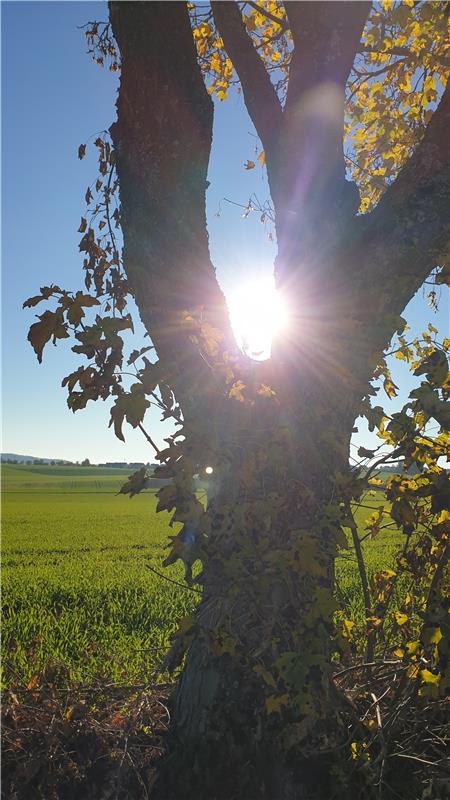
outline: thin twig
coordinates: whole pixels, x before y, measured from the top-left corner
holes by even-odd
[[[182,583],[170,578],[157,570],[150,565],[146,563],[146,568],[161,578],[165,580],[186,590],[202,595],[204,593],[199,590]]]

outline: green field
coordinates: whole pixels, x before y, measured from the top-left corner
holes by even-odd
[[[130,471],[92,468],[35,467],[4,465],[2,470],[3,662],[4,682],[28,681],[48,665],[67,668],[67,675],[59,674],[59,681],[87,683],[95,677],[117,682],[141,682],[151,678],[179,617],[192,609],[195,595],[156,576],[145,567],[147,563],[160,568],[168,531],[168,515],[155,513],[156,498],[152,490],[131,499],[117,493]],[[174,567],[167,574],[180,578],[181,571]]]
[[[132,499],[116,494],[130,471],[98,468],[2,465],[3,642],[3,682],[22,685],[49,666],[58,673],[56,680],[62,684],[89,683],[96,679],[130,684],[154,680],[158,666],[179,617],[193,610],[196,594],[169,583],[148,570],[147,563],[160,570],[168,533],[168,515],[155,513],[155,491],[147,491]],[[337,563],[338,580],[353,615],[362,613],[363,605],[357,578],[354,554],[349,549]],[[386,532],[364,546],[369,573],[390,565],[399,540],[399,533]],[[371,509],[359,509],[357,517],[361,530]],[[164,572],[175,579],[181,578],[182,570],[175,566]],[[382,505],[382,495],[367,499],[369,505]]]

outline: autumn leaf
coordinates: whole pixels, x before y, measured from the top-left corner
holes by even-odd
[[[234,382],[231,387],[229,391],[229,397],[240,402],[246,401],[243,395],[243,390],[246,388],[244,382],[241,380],[237,380],[239,381]]]
[[[88,307],[92,307],[100,304],[98,299],[90,295],[83,294],[81,291],[78,291],[73,299],[70,298],[66,295],[63,300],[63,306],[67,312],[67,318],[71,325],[78,326],[85,315],[83,308]]]
[[[46,286],[40,288],[41,294],[32,297],[27,299],[23,304],[22,308],[30,308],[36,306],[40,301],[49,299],[52,295],[57,294],[62,292],[59,286],[54,285],[46,288]]]
[[[424,630],[421,637],[425,645],[437,645],[442,640],[443,636],[442,632],[440,627],[431,627]]]
[[[134,384],[129,393],[123,393],[119,395],[111,409],[111,417],[109,427],[114,424],[114,430],[115,434],[121,441],[125,441],[122,429],[124,419],[135,428],[142,422],[146,411],[150,404],[143,393],[142,384]],[[139,391],[134,388],[139,386]]]
[[[144,466],[132,474],[120,489],[118,494],[128,494],[131,498],[142,491],[149,486],[149,474],[147,468]]]
[[[68,338],[67,326],[64,322],[62,310],[59,309],[55,312],[47,311],[38,317],[40,321],[31,325],[27,338],[28,338],[37,356],[39,363],[42,363],[42,355],[45,344],[52,338],[55,344],[57,339]]]
[[[255,162],[251,161],[252,160],[247,160],[247,162],[245,162],[244,166],[246,170],[251,170],[255,168]]]
[[[355,622],[349,619],[342,619],[342,634],[345,639],[351,640],[353,637],[353,629],[355,626]]]
[[[84,157],[86,152],[86,145],[84,144],[80,144],[78,148],[78,157],[81,161]]]
[[[276,396],[276,393],[269,385],[261,383],[257,390],[257,394],[261,396],[261,397],[270,398]]]

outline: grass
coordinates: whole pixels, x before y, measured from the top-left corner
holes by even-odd
[[[130,501],[128,497],[115,495],[129,472],[85,468],[27,467],[5,465],[2,472],[3,504],[3,665],[5,682],[27,682],[50,664],[63,669],[58,681],[88,683],[96,677],[109,681],[130,684],[151,678],[180,616],[192,610],[194,594],[165,581],[146,569],[147,562],[158,568],[163,558],[168,528],[168,515],[155,513],[155,492],[148,491]],[[174,566],[168,574],[179,578],[182,572]]]
[[[169,583],[148,570],[147,563],[160,570],[168,532],[168,514],[155,514],[156,500],[154,491],[147,491],[132,499],[116,494],[128,475],[128,470],[98,468],[4,465],[2,469],[3,525],[3,680],[5,685],[27,683],[51,665],[61,685],[88,684],[97,679],[129,685],[155,679],[160,661],[179,618],[193,610],[196,595]],[[337,561],[337,578],[353,618],[364,613],[353,550],[348,550]],[[402,539],[397,531],[382,533],[373,541],[367,539],[363,546],[369,575],[379,569],[392,565],[394,553]],[[356,517],[361,532],[372,510],[360,508]],[[175,566],[164,573],[178,580],[183,571]],[[382,505],[380,496],[367,500],[368,505]]]

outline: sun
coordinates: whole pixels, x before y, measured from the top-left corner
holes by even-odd
[[[268,278],[247,283],[236,290],[228,297],[228,304],[231,324],[238,344],[243,351],[250,357],[256,360],[264,360],[270,357],[273,338],[287,327],[288,319],[287,309],[275,287],[273,279]]]

